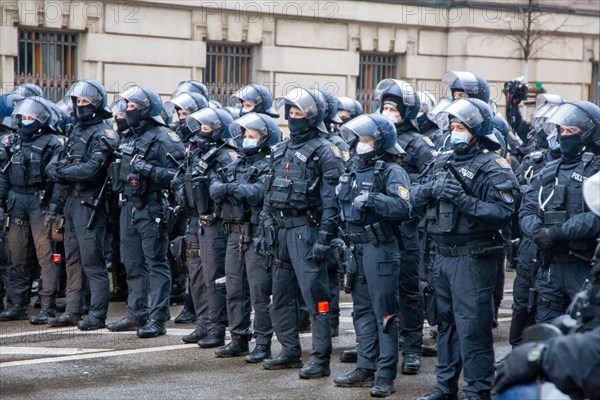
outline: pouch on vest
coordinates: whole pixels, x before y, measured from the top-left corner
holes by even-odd
[[[209,179],[205,176],[197,176],[192,179],[193,194],[194,194],[193,198],[199,215],[209,214],[210,210],[209,185]]]
[[[120,172],[121,160],[117,159],[111,163],[108,168],[108,173],[110,177],[111,183],[111,188],[114,193],[122,192],[123,188],[123,181],[119,177]]]
[[[456,212],[454,204],[450,202],[444,201],[440,201],[438,207],[438,214],[437,218],[438,222],[438,229],[442,232],[450,232],[453,230],[456,220]]]
[[[27,171],[25,167],[25,157],[23,153],[12,156],[12,164],[9,171],[9,175],[10,181],[12,185],[21,186],[25,186],[27,182]]]
[[[184,175],[184,180],[185,202],[185,206],[192,209],[196,207],[195,203],[194,188],[194,183],[193,185],[194,177],[191,172],[186,172]]]
[[[304,180],[297,180],[293,182],[292,188],[290,202],[298,208],[308,208],[308,182]]]
[[[119,175],[119,180],[125,182],[129,182],[130,169],[130,165],[133,158],[135,150],[132,146],[123,146],[121,149],[122,156],[120,164]]]
[[[147,184],[146,179],[140,174],[136,174],[132,173],[127,176],[131,192],[131,196],[136,197],[142,197],[145,193],[147,188]]]
[[[290,202],[291,195],[292,189],[292,181],[282,178],[276,177],[270,186],[269,196],[270,204],[276,206],[282,207],[287,206]]]

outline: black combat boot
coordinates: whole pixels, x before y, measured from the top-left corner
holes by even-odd
[[[491,399],[491,395],[490,391],[480,391],[482,392],[478,392],[475,394],[471,394],[467,396],[465,400],[489,400]]]
[[[36,325],[42,325],[47,324],[50,318],[56,318],[56,313],[54,309],[42,309],[36,316],[32,316],[29,320],[31,324]]]
[[[300,369],[299,373],[299,377],[303,379],[317,379],[323,377],[330,376],[330,370],[329,365],[322,365],[313,363],[309,363],[308,365]]]
[[[141,328],[146,324],[145,320],[140,321],[132,320],[126,317],[125,317],[120,320],[113,322],[108,323],[106,326],[107,329],[114,332],[132,331],[136,331]]]
[[[244,356],[249,354],[249,344],[248,346],[249,339],[247,335],[242,335],[232,334],[232,340],[226,345],[216,350],[215,353],[218,357],[225,358]]]
[[[166,333],[165,321],[152,320],[148,320],[145,326],[139,329],[138,329],[137,333],[138,337],[143,338],[152,338],[167,334]]]
[[[371,396],[381,398],[389,396],[395,392],[394,383],[392,379],[380,377],[377,377],[375,384],[371,390],[370,393]]]
[[[207,333],[205,328],[196,327],[194,331],[191,333],[182,337],[182,340],[186,343],[195,343],[197,344],[198,342],[206,337]]]
[[[21,307],[12,305],[8,308],[0,313],[0,321],[6,321],[27,320],[28,318],[27,307]]]
[[[261,345],[257,344],[253,351],[245,357],[246,362],[251,363],[259,363],[271,357],[271,350],[270,346],[266,345]]]
[[[106,327],[105,320],[106,319],[101,319],[94,316],[88,316],[88,318],[84,320],[79,321],[78,325],[77,325],[79,330],[85,331],[96,330],[102,329]]]
[[[196,315],[194,311],[189,309],[189,308],[185,305],[180,314],[176,317],[174,322],[178,324],[182,324],[193,323],[197,321],[197,319]]]
[[[423,396],[418,398],[417,400],[458,400],[458,397],[456,393],[443,393],[439,388],[435,388],[433,391]]]
[[[402,374],[409,375],[413,375],[417,374],[420,369],[421,365],[421,360],[419,354],[414,352],[407,352],[403,354],[402,370]]]
[[[273,370],[284,369],[301,368],[303,367],[303,363],[299,356],[291,356],[281,353],[274,358],[266,359],[263,362],[263,369]]]
[[[438,344],[434,343],[430,345],[423,344],[421,348],[421,355],[424,357],[436,357],[437,355],[437,345]]]
[[[357,361],[357,355],[358,351],[356,345],[356,347],[349,349],[344,350],[341,354],[340,357],[340,361],[344,363],[356,363]]]
[[[206,336],[197,343],[202,348],[214,348],[224,346],[225,338],[225,332],[209,332],[207,336]]]
[[[347,374],[339,376],[334,379],[334,385],[342,387],[373,387],[375,382],[375,377],[374,373],[375,371],[367,369],[362,368],[358,368],[353,371]]]
[[[81,315],[79,314],[65,312],[56,318],[48,318],[48,325],[52,327],[59,327],[76,326],[81,319]]]

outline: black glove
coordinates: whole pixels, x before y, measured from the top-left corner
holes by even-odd
[[[353,202],[352,206],[356,209],[358,210],[362,210],[365,206],[368,201],[369,197],[369,193],[365,193],[358,195],[353,201]]]
[[[6,216],[5,209],[2,207],[0,207],[0,229],[3,229],[4,227]]]
[[[558,239],[559,229],[558,227],[553,227],[551,228],[542,228],[535,232],[533,236],[533,240],[539,248],[544,250],[552,248]]]
[[[143,160],[139,159],[136,159],[131,161],[131,171],[134,173],[140,174],[146,177],[150,177],[153,167],[152,165]]]
[[[320,231],[318,237],[317,241],[313,244],[312,251],[312,257],[314,261],[318,262],[323,260],[330,254],[331,250],[331,245],[332,235],[325,231]]]
[[[230,191],[232,196],[238,200],[242,201],[245,197],[245,195],[241,187],[241,184],[237,183],[231,183],[229,187],[228,186],[228,191]]]
[[[525,383],[535,381],[538,376],[542,375],[542,358],[545,348],[543,344],[537,343],[528,343],[515,347],[512,351],[500,364],[496,372],[494,387],[496,393],[500,393],[512,386],[521,383]]]
[[[434,181],[429,182],[428,187],[425,194],[430,198],[438,200],[442,198],[441,197],[444,187],[445,179],[437,179]]]
[[[460,194],[464,192],[460,184],[457,180],[453,178],[449,178],[442,182],[444,182],[443,188],[441,189],[440,198],[446,200],[451,201],[457,199]]]

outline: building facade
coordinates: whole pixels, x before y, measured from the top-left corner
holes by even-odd
[[[358,96],[369,107],[374,87],[380,79],[390,77],[409,80],[438,97],[446,94],[439,81],[446,70],[468,70],[484,76],[492,86],[492,98],[502,107],[504,100],[501,91],[504,82],[527,73],[529,82],[540,82],[548,92],[560,94],[567,99],[598,99],[598,64],[600,48],[600,10],[596,0],[565,1],[541,0],[538,8],[532,9],[530,30],[522,28],[529,14],[517,5],[529,0],[499,1],[466,1],[444,0],[405,1],[228,1],[166,0],[110,1],[64,0],[1,0],[0,5],[0,76],[3,91],[11,90],[16,83],[33,82],[42,85],[49,97],[58,99],[72,80],[90,78],[101,80],[112,94],[132,84],[147,85],[167,97],[181,80],[196,79],[209,84],[217,100],[227,103],[229,94],[242,84],[252,81],[267,85],[278,96],[297,85],[326,88],[338,95]],[[526,64],[519,43],[529,33],[530,40],[530,58]]]

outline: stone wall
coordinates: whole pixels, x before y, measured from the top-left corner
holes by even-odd
[[[518,15],[513,11],[501,10],[492,3],[484,8],[458,8],[444,9],[393,2],[343,1],[247,1],[145,0],[124,2],[71,0],[1,0],[0,5],[0,78],[6,91],[13,82],[14,57],[18,54],[18,27],[79,32],[77,78],[94,78],[104,82],[109,91],[113,93],[132,83],[153,87],[167,97],[179,81],[187,79],[202,80],[206,61],[206,42],[254,44],[252,80],[268,85],[277,96],[293,84],[325,87],[341,95],[355,95],[360,52],[378,52],[398,55],[398,78],[416,81],[421,88],[431,91],[438,97],[443,94],[439,80],[446,70],[468,70],[481,74],[493,85],[492,94],[501,107],[504,100],[500,90],[503,82],[523,74],[524,67],[519,46],[510,37],[510,26],[518,30]],[[542,81],[548,90],[569,99],[589,98],[592,82],[592,60],[598,60],[600,48],[600,17],[590,12],[591,1],[562,2],[582,9],[583,13],[554,13],[541,16],[538,24],[546,34],[536,44],[537,53],[529,63],[529,81]]]

